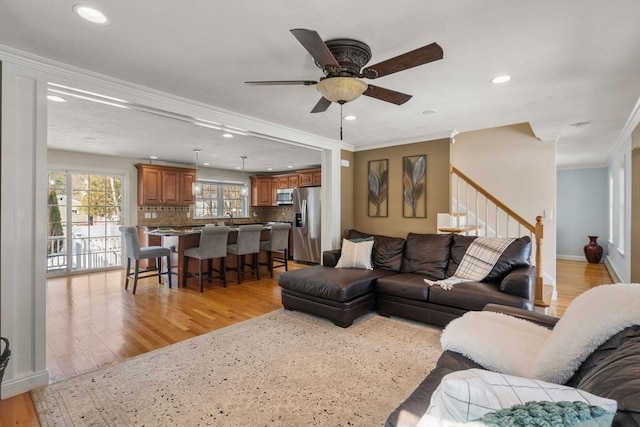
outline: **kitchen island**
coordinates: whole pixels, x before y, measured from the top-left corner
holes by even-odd
[[[178,227],[173,228],[169,227],[159,227],[145,232],[150,236],[160,237],[162,246],[171,249],[172,274],[178,278],[172,277],[172,283],[178,283],[178,287],[183,287],[184,255],[185,249],[199,246],[200,234],[201,227],[192,228]],[[231,244],[237,242],[238,226],[231,226],[231,230],[228,237],[228,243]],[[268,224],[263,226],[260,239],[268,242],[271,228]],[[228,256],[225,261],[227,268],[236,266],[236,256]],[[198,263],[191,262],[189,266],[189,273],[197,273]],[[267,254],[261,250],[259,262],[267,262]],[[214,260],[214,267],[219,268],[220,259]],[[226,282],[231,283],[229,275]],[[192,282],[197,285],[197,278]],[[232,273],[235,275],[235,272],[227,272],[227,274]],[[166,271],[165,265],[162,269]]]

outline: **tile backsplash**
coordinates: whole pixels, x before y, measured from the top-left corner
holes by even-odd
[[[137,224],[145,226],[178,226],[203,225],[208,223],[217,222],[217,218],[199,219],[193,219],[193,206],[138,206],[137,213]],[[277,221],[292,221],[293,217],[293,210],[292,206],[276,206],[274,207],[249,207],[249,217],[238,218],[234,218],[234,223],[238,224],[247,223]],[[219,220],[231,221],[228,217],[224,217]]]

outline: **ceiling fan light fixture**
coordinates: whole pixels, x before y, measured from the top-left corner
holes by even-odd
[[[321,93],[323,97],[332,102],[341,103],[349,102],[355,100],[367,90],[368,85],[363,81],[353,77],[330,77],[322,80],[316,84],[317,90]]]

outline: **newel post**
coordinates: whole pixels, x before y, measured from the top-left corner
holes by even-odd
[[[544,231],[543,220],[543,216],[537,216],[536,218],[535,233],[534,231],[536,242],[536,273],[535,296],[535,306],[548,307],[549,305],[544,302],[543,293],[543,279],[542,244]]]

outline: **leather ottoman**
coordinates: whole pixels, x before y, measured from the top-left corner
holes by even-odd
[[[282,293],[282,302],[285,309],[302,311],[329,319],[337,325],[345,328],[351,325],[355,319],[376,309],[375,285],[376,279],[395,273],[387,270],[339,269],[320,265],[286,272],[280,275],[279,282]]]

